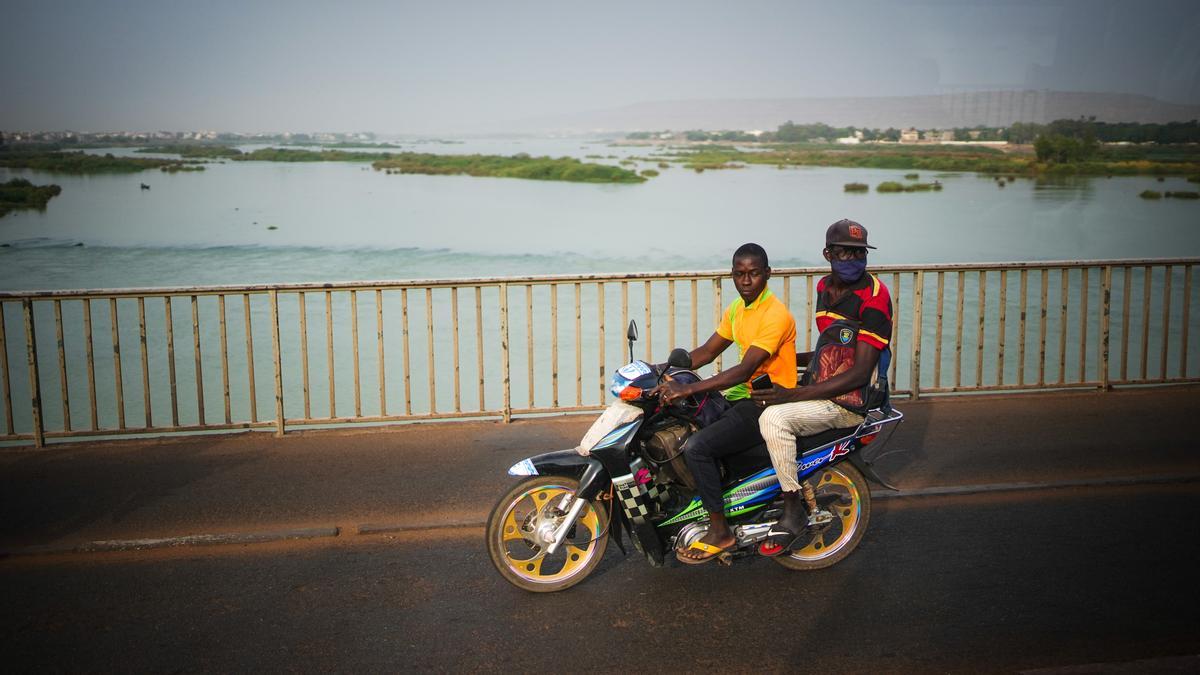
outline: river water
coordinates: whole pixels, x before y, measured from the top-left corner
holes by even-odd
[[[842,184],[903,180],[904,170],[751,167],[698,174],[675,165],[641,185],[600,185],[453,176],[387,175],[360,164],[227,162],[197,173],[70,176],[0,168],[0,181],[15,176],[60,184],[64,191],[42,212],[17,212],[0,219],[0,289],[151,286],[257,282],[353,280],[724,268],[731,251],[746,240],[764,244],[776,266],[818,264],[827,223],[849,216],[869,227],[875,264],[1188,256],[1200,254],[1200,202],[1165,199],[1151,202],[1137,197],[1143,189],[1176,190],[1196,189],[1181,178],[1124,177],[1072,179],[1054,182],[1019,179],[999,189],[993,179],[970,174],[922,174],[921,181],[940,180],[946,188],[937,193],[847,194]],[[407,147],[423,151],[569,156],[648,156],[653,150],[567,140],[495,140]]]

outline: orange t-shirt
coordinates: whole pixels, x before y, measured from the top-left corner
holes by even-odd
[[[764,289],[758,298],[747,306],[740,296],[731,304],[723,315],[716,332],[722,337],[735,343],[739,348],[739,361],[751,346],[761,348],[771,356],[751,375],[751,379],[764,373],[769,375],[773,383],[781,386],[795,387],[797,382],[796,357],[796,332],[794,319],[787,307],[768,289]],[[750,390],[748,383],[741,383],[725,391],[725,397],[730,400],[749,398]]]

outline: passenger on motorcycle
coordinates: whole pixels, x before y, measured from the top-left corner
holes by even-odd
[[[737,543],[734,534],[728,526],[724,512],[720,458],[742,452],[762,442],[759,432],[759,418],[763,409],[750,399],[749,381],[761,374],[768,374],[772,381],[790,389],[796,384],[795,322],[789,310],[766,286],[771,272],[765,250],[757,244],[747,243],[735,250],[732,261],[732,277],[740,297],[727,308],[715,333],[703,344],[690,352],[692,368],[699,368],[711,362],[732,344],[737,344],[740,360],[738,364],[709,378],[689,384],[673,381],[664,382],[657,390],[664,405],[689,396],[722,390],[732,405],[718,419],[689,437],[683,447],[685,460],[695,479],[703,505],[709,515],[709,528],[702,538],[676,555],[683,563],[693,564],[707,562]]]
[[[754,402],[765,409],[758,421],[761,434],[766,443],[783,492],[784,514],[770,532],[768,541],[787,548],[805,529],[806,515],[801,500],[797,461],[797,438],[816,434],[830,429],[857,426],[864,418],[831,400],[867,385],[876,369],[882,351],[887,349],[892,333],[892,305],[887,287],[877,278],[866,271],[867,250],[875,247],[868,245],[866,227],[845,218],[828,227],[823,257],[830,263],[831,273],[820,280],[817,287],[816,325],[820,333],[837,320],[857,322],[858,327],[853,364],[845,371],[808,386],[794,387],[776,379],[772,388],[754,390],[752,397]],[[810,352],[798,355],[802,364],[809,364]]]

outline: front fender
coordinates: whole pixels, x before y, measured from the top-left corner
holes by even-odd
[[[573,448],[545,453],[524,459],[514,465],[508,469],[508,474],[515,476],[549,475],[570,477],[578,479],[582,476],[588,465],[589,458],[578,454]]]
[[[609,485],[611,481],[608,473],[600,461],[594,458],[580,455],[573,449],[545,453],[528,458],[514,465],[507,471],[511,475],[521,476],[534,475],[561,476],[573,478],[579,481],[577,496],[590,500],[594,498]]]

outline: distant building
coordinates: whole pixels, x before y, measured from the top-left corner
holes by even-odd
[[[917,143],[920,139],[920,134],[918,130],[914,128],[908,128],[900,132],[900,143]]]
[[[841,137],[836,139],[836,142],[840,144],[858,144],[861,142],[861,138],[858,136],[850,136],[848,137]]]

